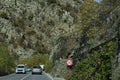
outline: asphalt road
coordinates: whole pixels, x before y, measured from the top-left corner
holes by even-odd
[[[44,71],[42,75],[38,74],[34,74],[32,75],[30,71],[29,73],[23,74],[16,74],[14,73],[6,76],[0,77],[0,80],[52,80]]]

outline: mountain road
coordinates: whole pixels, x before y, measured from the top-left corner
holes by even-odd
[[[25,74],[18,74],[14,73],[12,74],[0,77],[0,80],[54,80],[44,72],[43,73],[42,75],[38,74],[31,74],[31,72],[29,72]]]

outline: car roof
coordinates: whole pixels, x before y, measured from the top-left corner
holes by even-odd
[[[39,65],[36,65],[32,67],[35,68],[39,68],[37,67],[41,68],[40,67]]]

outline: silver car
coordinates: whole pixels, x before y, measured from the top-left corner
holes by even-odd
[[[17,64],[16,71],[14,72],[19,73],[26,73],[26,66],[23,64],[19,64],[18,66]]]
[[[32,74],[42,74],[42,68],[39,66],[33,66],[32,70]]]

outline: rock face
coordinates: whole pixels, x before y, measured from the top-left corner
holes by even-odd
[[[120,49],[119,51],[120,47],[120,26],[119,28],[120,22],[120,7],[119,6],[114,10],[112,11],[109,18],[108,17],[108,21],[109,27],[113,27],[112,28],[116,27],[117,35],[118,35],[117,40],[117,48],[118,48],[116,53],[115,54],[115,58],[113,62],[112,69],[112,80],[119,80],[120,78]]]
[[[43,53],[50,54],[52,59],[55,49],[54,51],[54,49],[57,44],[63,45],[65,43],[60,42],[60,43],[56,41],[58,40],[62,40],[62,38],[72,35],[69,33],[73,33],[73,31],[75,32],[74,28],[70,28],[70,26],[73,26],[74,18],[70,13],[67,8],[68,8],[67,5],[71,7],[76,7],[80,5],[75,5],[78,3],[76,3],[72,0],[69,1],[65,0],[65,1],[63,0],[63,2],[59,0],[57,2],[58,5],[52,4],[51,6],[47,1],[39,0],[1,0],[0,3],[0,41],[6,42],[9,44],[9,48],[12,54],[16,54],[20,56],[22,58],[28,57],[34,53]],[[62,8],[64,8],[65,6],[66,10]]]
[[[0,0],[0,42],[5,42],[9,45],[9,49],[12,55],[13,54],[17,55],[21,58],[20,59],[28,57],[36,53],[49,54],[51,60],[52,58],[55,63],[56,61],[54,60],[59,60],[59,59],[68,57],[70,55],[74,54],[76,50],[85,51],[94,46],[98,45],[106,40],[108,40],[116,35],[116,30],[118,25],[119,25],[120,18],[119,16],[120,10],[119,6],[115,11],[113,11],[107,21],[108,23],[107,27],[103,28],[96,28],[95,26],[95,34],[89,39],[86,38],[86,35],[92,35],[90,34],[83,35],[85,31],[86,33],[86,29],[83,29],[79,15],[80,11],[80,5],[82,4],[82,0],[54,0],[57,2],[49,2],[53,0]],[[115,71],[119,69],[120,63],[119,65]],[[116,80],[118,79],[114,79],[112,80]],[[117,73],[113,74],[116,75]],[[62,71],[57,71],[60,72]]]

